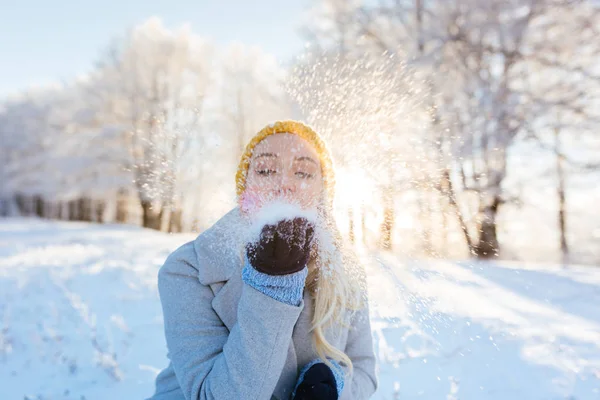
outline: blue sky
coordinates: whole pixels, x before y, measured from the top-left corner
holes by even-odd
[[[299,33],[302,12],[311,0],[105,0],[101,1],[77,0],[0,0],[0,96],[33,86],[48,84],[71,78],[88,71],[112,38],[125,33],[127,29],[153,16],[159,16],[169,29],[188,22],[196,34],[212,37],[219,45],[236,40],[251,45],[258,45],[285,61],[302,50],[304,40]]]

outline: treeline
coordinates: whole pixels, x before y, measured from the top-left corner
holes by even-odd
[[[338,171],[337,216],[349,240],[373,248],[391,249],[413,255],[557,259],[595,262],[600,257],[592,247],[600,239],[600,222],[592,204],[600,198],[593,183],[599,170],[600,73],[598,69],[600,13],[597,6],[586,1],[529,0],[525,2],[414,0],[381,2],[373,4],[320,0],[312,3],[310,24],[306,28],[311,50],[284,68],[262,50],[235,43],[222,49],[186,29],[171,31],[153,18],[113,42],[101,56],[95,68],[84,77],[57,87],[26,91],[0,104],[0,215],[33,215],[54,219],[131,223],[171,232],[202,230],[235,203],[233,178],[243,146],[254,133],[270,121],[292,117],[306,120],[324,135],[333,151]],[[539,257],[530,255],[523,241],[543,254]]]

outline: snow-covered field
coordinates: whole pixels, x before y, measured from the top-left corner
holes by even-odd
[[[433,261],[405,262],[385,254],[364,256],[369,276],[373,328],[380,365],[380,388],[374,399],[600,399],[600,268],[573,266],[567,268],[545,265]],[[168,235],[132,227],[95,225],[20,219],[0,219],[0,399],[100,399],[142,399],[152,394],[154,376],[166,363],[161,314],[156,285],[157,271],[169,252],[194,236],[188,235]]]

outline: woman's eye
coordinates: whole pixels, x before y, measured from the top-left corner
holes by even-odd
[[[276,173],[278,171],[271,169],[259,169],[255,171],[260,175],[263,176],[269,176]]]
[[[295,175],[303,179],[309,179],[313,177],[313,175],[312,174],[300,171],[297,171]]]

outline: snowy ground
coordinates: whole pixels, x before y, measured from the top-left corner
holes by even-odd
[[[380,364],[380,389],[374,399],[600,399],[600,268],[571,266],[567,268],[549,266],[514,264],[480,264],[439,261],[406,263],[385,255],[366,257],[369,277],[374,335]],[[163,234],[131,227],[105,226],[20,219],[0,220],[0,399],[140,399],[152,394],[154,376],[166,363],[161,312],[156,287],[156,272],[169,252],[194,236]]]

